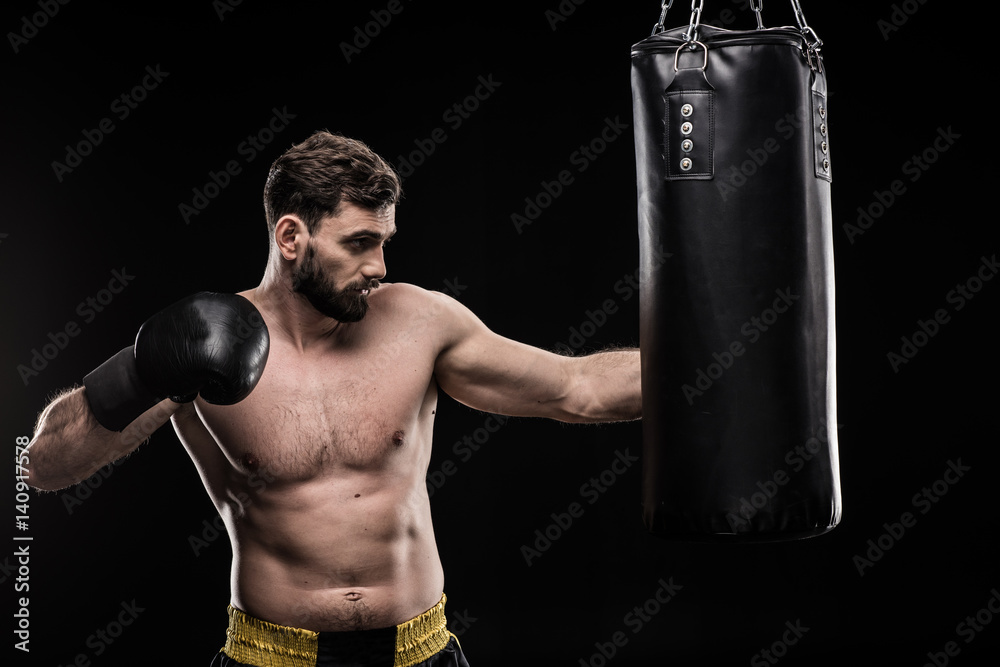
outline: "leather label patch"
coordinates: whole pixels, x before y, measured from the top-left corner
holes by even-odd
[[[826,95],[817,91],[812,90],[812,99],[813,148],[815,165],[815,176],[832,182],[832,168],[830,159],[829,114]]]
[[[665,107],[664,114],[664,154],[666,180],[711,180],[714,175],[715,90],[711,89],[674,90],[673,83],[664,94]],[[682,77],[675,77],[675,84]]]

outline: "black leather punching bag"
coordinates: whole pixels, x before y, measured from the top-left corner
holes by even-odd
[[[805,21],[797,0],[792,1],[799,27],[763,28],[757,1],[758,30],[733,31],[699,25],[701,1],[686,27],[663,30],[667,1],[653,35],[632,47],[632,78],[641,259],[640,325],[643,395],[643,510],[646,527],[657,536],[688,540],[789,540],[819,535],[838,525],[841,509],[836,423],[835,349],[829,109],[820,40]]]

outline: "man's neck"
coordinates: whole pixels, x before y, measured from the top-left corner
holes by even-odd
[[[344,324],[326,316],[315,309],[306,297],[292,290],[290,276],[283,276],[269,267],[259,285],[255,288],[244,293],[267,317],[272,336],[277,334],[289,341],[301,352],[318,343],[328,343],[331,338],[344,328]]]

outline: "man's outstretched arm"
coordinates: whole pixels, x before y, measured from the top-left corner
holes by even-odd
[[[441,330],[444,337],[443,346],[435,367],[435,373],[439,386],[453,398],[475,409],[506,415],[545,417],[567,422],[601,422],[641,419],[641,392],[639,351],[635,349],[616,349],[579,357],[567,357],[510,340],[492,332],[472,312],[450,297],[434,294],[439,301]]]

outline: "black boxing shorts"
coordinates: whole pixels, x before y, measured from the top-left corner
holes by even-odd
[[[273,624],[250,616],[230,606],[226,646],[214,658],[210,667],[469,667],[456,637],[447,630],[444,609],[446,598],[443,594],[440,602],[428,611],[397,626],[362,631],[316,632]]]

